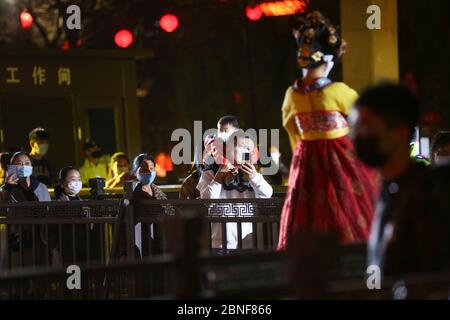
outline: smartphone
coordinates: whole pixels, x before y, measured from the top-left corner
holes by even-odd
[[[13,176],[11,175],[16,174],[17,170],[17,166],[15,165],[8,165],[7,170],[7,176]]]

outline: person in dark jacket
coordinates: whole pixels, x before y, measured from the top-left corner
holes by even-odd
[[[380,169],[383,179],[383,186],[376,210],[368,245],[368,265],[380,267],[382,274],[391,276],[413,273],[438,272],[450,270],[450,201],[447,193],[450,188],[450,174],[448,168],[436,168],[420,165],[410,158],[410,148],[409,143],[420,116],[420,110],[417,98],[406,89],[395,84],[381,84],[365,91],[356,102],[356,113],[352,114],[353,130],[352,134],[357,154],[366,164]]]
[[[61,234],[60,236],[57,226],[51,230],[52,252],[52,265],[57,266],[74,264],[75,263],[81,263],[86,261],[86,228],[84,224],[76,224],[73,229],[71,224],[63,224],[61,227]],[[79,170],[72,166],[68,166],[60,170],[58,177],[58,183],[55,189],[55,197],[57,201],[66,202],[77,202],[82,200],[79,195],[82,187],[81,176]]]
[[[40,182],[32,175],[33,171],[32,161],[26,152],[17,152],[12,157],[7,169],[7,175],[5,184],[0,189],[0,202],[12,202],[10,203],[23,202],[51,201],[51,199],[46,185]],[[19,266],[20,262],[20,248],[22,243],[23,255],[23,266],[28,266],[32,264],[33,260],[33,233],[30,225],[23,226],[21,231],[17,225],[12,225],[9,230],[9,235],[8,233],[10,248],[12,250],[11,259],[11,266]],[[42,228],[37,227],[35,242],[39,262],[43,246],[45,241]],[[5,260],[5,251],[9,248],[3,248],[0,254],[0,267]],[[9,210],[8,215],[12,215],[15,213]]]

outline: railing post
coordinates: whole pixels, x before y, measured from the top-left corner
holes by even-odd
[[[199,246],[202,224],[202,215],[189,210],[181,213],[177,216],[166,217],[165,224],[167,239],[167,251],[175,257],[176,261],[174,270],[172,270],[170,280],[170,289],[175,299],[192,299],[199,298],[200,294],[200,277]]]

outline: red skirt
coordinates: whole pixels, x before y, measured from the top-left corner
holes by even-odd
[[[374,210],[374,206],[379,192],[379,177],[378,173],[367,167],[358,160],[354,152],[354,148],[349,138],[346,136],[338,139],[307,141],[299,141],[292,160],[289,181],[289,188],[281,216],[278,249],[282,250],[286,248],[291,233],[302,230],[311,231],[327,234],[337,234],[343,243],[359,242],[366,241],[368,237]]]

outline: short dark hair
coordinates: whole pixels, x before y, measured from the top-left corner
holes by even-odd
[[[231,125],[236,128],[241,128],[239,127],[239,123],[238,118],[232,115],[227,115],[222,117],[221,117],[218,122],[218,124],[222,126],[227,124]]]
[[[48,133],[45,129],[41,127],[38,127],[29,132],[29,139],[30,141],[49,140],[50,138]]]
[[[407,88],[393,83],[382,83],[365,90],[357,100],[355,104],[356,108],[361,107],[366,107],[383,119],[391,126],[396,126],[400,124],[406,125],[410,128],[411,138],[415,129],[415,128],[419,121],[421,112],[419,102],[416,96]]]
[[[432,154],[433,154],[439,150],[441,148],[447,145],[450,145],[450,131],[441,131],[436,134],[433,139],[431,149]]]
[[[151,155],[146,153],[142,153],[134,158],[133,163],[133,173],[137,174],[136,173],[140,167],[143,161],[146,160],[152,161],[154,165],[156,164],[154,159]]]
[[[72,166],[68,166],[61,169],[58,174],[58,181],[62,184],[63,182],[66,178],[70,171],[74,170],[79,172],[80,171],[76,168]]]
[[[83,150],[85,151],[89,149],[94,147],[98,147],[98,146],[95,141],[91,140],[86,141],[83,145]]]

